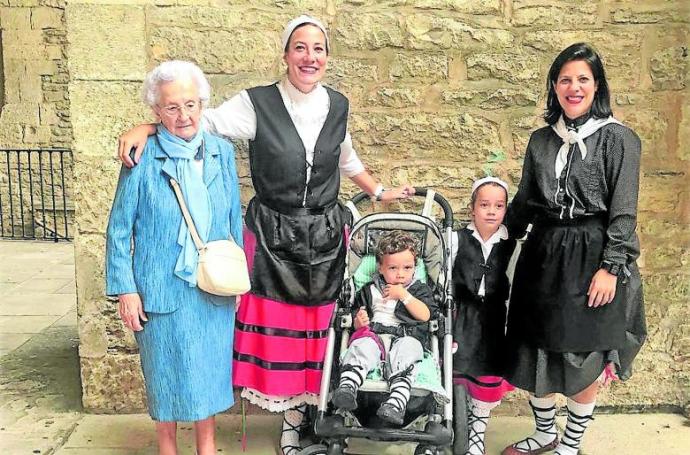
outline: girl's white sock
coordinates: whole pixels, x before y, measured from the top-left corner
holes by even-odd
[[[589,403],[579,403],[569,398],[567,401],[567,409],[568,413],[567,422],[563,437],[560,443],[555,450],[555,454],[560,455],[577,455],[580,447],[582,438],[587,427],[592,418],[593,411],[595,407],[595,402]]]

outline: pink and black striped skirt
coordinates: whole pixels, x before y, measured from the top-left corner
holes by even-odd
[[[281,302],[249,294],[242,296],[236,319],[234,342],[233,386],[246,388],[242,395],[258,405],[271,410],[280,411],[305,402],[298,397],[311,395],[314,399],[318,396],[327,341],[329,325],[335,302],[317,306],[305,306]],[[244,248],[247,255],[248,267],[252,270],[256,240],[255,234],[244,228]],[[288,403],[292,397],[298,400],[283,406],[279,403]],[[271,401],[275,402],[276,406],[271,406]]]

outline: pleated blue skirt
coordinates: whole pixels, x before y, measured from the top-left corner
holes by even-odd
[[[234,403],[231,379],[234,314],[234,305],[214,305],[198,291],[199,298],[186,299],[177,310],[171,313],[147,313],[148,320],[143,330],[134,334],[139,346],[142,368],[145,380],[149,414],[155,421],[195,421],[202,420],[230,408]]]

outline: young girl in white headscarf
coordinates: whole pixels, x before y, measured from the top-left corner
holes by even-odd
[[[491,410],[499,405],[504,394],[513,389],[502,377],[504,372],[506,305],[509,294],[509,281],[506,272],[516,242],[509,239],[507,229],[502,223],[507,209],[508,185],[496,177],[487,177],[475,181],[472,188],[470,208],[473,222],[457,233],[457,251],[453,268],[453,285],[457,308],[453,328],[453,335],[457,348],[453,358],[454,383],[465,387],[470,398],[470,404],[468,416],[469,440],[468,455],[483,455],[485,451],[484,438]]]

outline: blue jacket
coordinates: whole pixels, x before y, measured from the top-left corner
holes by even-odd
[[[162,150],[155,136],[150,136],[139,164],[130,169],[122,167],[107,230],[106,257],[106,293],[110,296],[139,292],[146,312],[163,313],[173,312],[188,299],[200,298],[217,305],[234,303],[234,297],[224,297],[212,295],[199,290],[174,275],[175,264],[180,250],[176,240],[183,217],[179,205],[169,181],[170,177],[175,175],[175,164]],[[203,165],[203,179],[211,195],[212,219],[209,241],[231,238],[242,247],[242,217],[238,179],[235,164],[234,149],[232,144],[204,132],[206,152]]]

